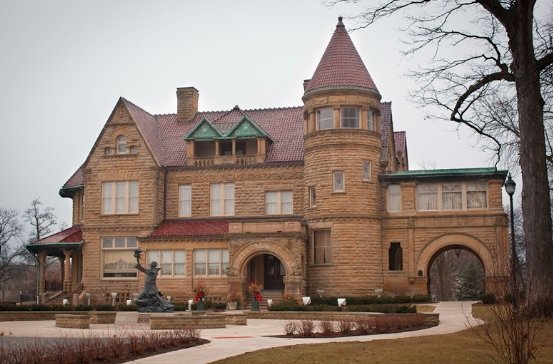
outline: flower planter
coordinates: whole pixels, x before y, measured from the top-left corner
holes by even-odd
[[[202,297],[197,303],[197,310],[200,311],[205,311],[205,298]]]
[[[227,310],[236,310],[237,308],[238,302],[234,301],[229,301],[231,302],[227,302]]]
[[[254,298],[252,301],[252,306],[251,310],[254,311],[258,311],[260,310],[259,306],[259,302]]]

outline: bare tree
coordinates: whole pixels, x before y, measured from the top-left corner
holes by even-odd
[[[43,208],[42,203],[39,198],[36,198],[31,202],[31,206],[25,211],[23,216],[25,221],[31,225],[32,229],[30,233],[29,241],[32,242],[37,241],[49,234],[53,232],[53,230],[57,223],[57,219],[54,213],[54,209],[51,207],[47,207]]]
[[[516,134],[523,185],[522,204],[524,219],[524,235],[526,239],[526,259],[529,278],[536,285],[528,297],[534,302],[545,300],[553,301],[553,249],[548,172],[546,164],[546,139],[545,114],[551,112],[544,108],[545,103],[543,89],[551,90],[553,59],[552,22],[542,23],[534,14],[537,0],[384,0],[366,2],[370,5],[355,18],[361,22],[357,28],[367,27],[380,18],[408,11],[409,24],[406,29],[410,40],[410,46],[406,53],[413,54],[423,50],[431,50],[432,57],[429,67],[412,72],[421,88],[416,91],[420,103],[436,106],[447,114],[450,120],[469,127],[475,132],[501,147],[502,141],[495,130],[491,130],[480,112],[487,107],[494,111],[496,105],[510,99],[516,100],[517,122],[506,120],[502,127],[512,127],[511,133]],[[360,0],[334,0],[329,3],[352,3]]]
[[[0,284],[3,284],[10,276],[10,272],[15,260],[19,257],[24,249],[20,243],[19,239],[20,239],[22,232],[22,226],[19,221],[17,211],[3,208],[0,208]]]

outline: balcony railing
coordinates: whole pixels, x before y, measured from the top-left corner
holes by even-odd
[[[206,158],[202,158],[194,157],[188,159],[188,165],[192,165],[196,167],[209,167],[215,165],[249,165],[257,163],[258,156],[254,155],[231,155],[229,156],[217,156]]]

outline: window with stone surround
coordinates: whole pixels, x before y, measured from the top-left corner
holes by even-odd
[[[401,245],[401,243],[397,242],[393,242],[390,244],[389,251],[389,270],[392,271],[399,271],[403,270],[403,253]]]
[[[229,260],[229,253],[228,249],[195,249],[193,253],[194,261],[194,276],[222,276],[226,274],[226,269],[228,268]]]
[[[102,214],[137,214],[139,205],[138,200],[138,181],[118,181],[116,182],[102,182]]]
[[[395,184],[397,185],[389,185],[387,188],[387,211],[390,212],[397,212],[401,211],[401,189],[400,185]]]
[[[358,107],[341,107],[341,127],[344,128],[359,128],[360,122],[359,118],[360,112]]]
[[[376,130],[376,113],[374,109],[369,108],[367,112],[368,127],[368,131],[369,130],[373,131]]]
[[[127,154],[128,152],[126,141],[126,137],[123,135],[119,135],[116,139],[116,148],[117,154]]]
[[[345,192],[345,180],[344,171],[334,171],[332,172],[333,184],[333,192]]]
[[[316,187],[314,186],[310,186],[308,187],[309,203],[309,207],[312,208],[316,207],[317,202],[316,193]]]
[[[136,259],[134,256],[134,251],[137,247],[137,241],[135,237],[102,237],[102,278],[137,278],[137,271],[135,267],[136,263]]]
[[[162,269],[159,272],[159,276],[164,277],[176,277],[185,276],[185,270],[186,252],[183,250],[148,250],[147,253],[148,260],[148,264],[154,261],[158,263],[158,267]]]
[[[457,210],[480,209],[486,209],[488,205],[487,200],[487,184],[483,181],[474,181],[476,182],[456,183],[425,183],[417,184],[416,191],[416,205],[417,211],[438,211]]]
[[[179,217],[188,217],[192,216],[191,205],[191,198],[192,190],[191,185],[179,185]]]
[[[334,128],[333,127],[333,108],[329,107],[324,107],[326,108],[321,108],[316,111],[316,116],[317,130],[321,130]]]
[[[210,189],[210,206],[211,216],[234,216],[234,183],[218,183],[216,184],[211,184]]]
[[[320,229],[318,230],[313,230],[311,238],[312,256],[312,264],[331,264],[331,229]]]
[[[292,191],[267,191],[266,194],[266,215],[293,214],[293,195]]]
[[[363,181],[368,182],[366,181],[371,181],[371,172],[372,168],[371,163],[370,161],[364,160],[363,163],[363,167],[362,171],[363,175]]]

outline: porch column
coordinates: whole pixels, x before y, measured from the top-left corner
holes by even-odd
[[[65,258],[66,257],[62,256],[57,259],[59,259],[60,267],[60,278],[62,285],[61,289],[63,290],[63,283],[65,279]]]
[[[235,156],[236,154],[236,140],[234,139],[232,139],[232,155]]]
[[[45,276],[46,262],[46,258],[47,256],[45,252],[39,252],[38,254],[39,270],[38,284],[39,284],[38,290],[38,294],[44,294],[45,292]]]
[[[64,267],[65,274],[63,282],[63,289],[66,293],[70,293],[71,291],[71,251],[64,251],[65,260],[64,264],[65,268]]]
[[[219,140],[216,139],[214,144],[215,150],[215,156],[220,156],[220,145]]]
[[[72,256],[71,274],[72,278],[72,287],[76,288],[79,284],[79,267],[81,263],[80,255],[79,252],[75,252]]]

